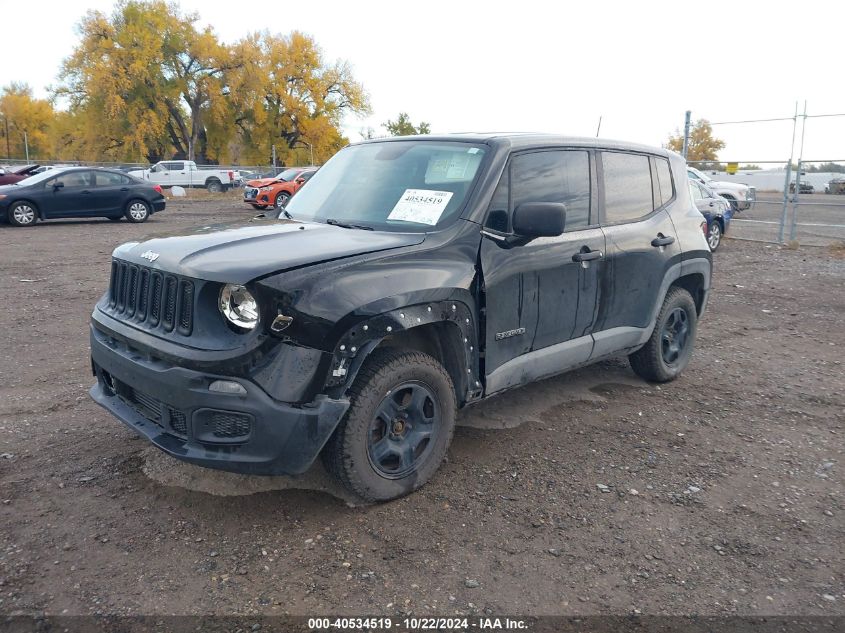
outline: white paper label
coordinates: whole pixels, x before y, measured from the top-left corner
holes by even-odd
[[[416,189],[407,189],[388,216],[387,220],[399,220],[431,225],[436,225],[454,193],[450,192]]]

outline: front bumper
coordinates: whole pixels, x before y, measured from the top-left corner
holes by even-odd
[[[274,400],[255,384],[245,379],[234,379],[246,390],[246,394],[227,394],[208,391],[208,387],[214,380],[232,380],[228,377],[191,370],[141,355],[122,342],[95,331],[92,325],[91,336],[92,368],[98,380],[89,393],[96,402],[165,452],[179,459],[202,466],[235,472],[260,475],[301,474],[309,468],[347,410],[349,403],[347,399],[335,400],[321,395],[307,405],[292,405]]]

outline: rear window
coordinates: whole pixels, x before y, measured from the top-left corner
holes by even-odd
[[[655,209],[649,157],[645,155],[614,152],[602,152],[605,201],[605,223],[615,223],[636,220],[651,213]]]

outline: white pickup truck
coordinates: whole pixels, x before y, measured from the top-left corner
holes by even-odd
[[[751,208],[756,199],[756,188],[745,184],[736,183],[724,181],[716,181],[694,167],[688,166],[688,176],[690,180],[694,180],[705,184],[717,194],[729,202],[734,212],[737,212]]]
[[[183,187],[204,187],[210,192],[221,192],[240,185],[241,178],[238,171],[225,169],[198,169],[194,161],[177,161],[161,161],[153,165],[148,169],[130,171],[129,175],[166,187],[177,185]]]

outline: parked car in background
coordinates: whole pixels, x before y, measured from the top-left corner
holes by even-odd
[[[0,218],[15,226],[32,226],[40,219],[102,217],[117,221],[124,217],[129,221],[135,223],[145,222],[151,214],[165,210],[165,201],[160,186],[147,183],[117,171],[98,168],[76,167],[58,170],[49,170],[32,176],[17,183],[0,187]]]
[[[835,178],[830,180],[825,187],[825,194],[838,194],[840,195],[845,194],[845,178]]]
[[[36,164],[22,167],[10,168],[0,168],[0,185],[12,184],[23,180],[33,174],[40,166]]]
[[[31,174],[36,174],[41,173],[52,170],[63,169],[80,166],[75,164],[59,164],[55,165],[41,165],[36,168]]]
[[[750,208],[756,199],[756,188],[745,184],[723,181],[716,181],[696,168],[688,166],[687,170],[690,180],[695,180],[707,186],[728,201],[735,212],[748,209]]]
[[[165,187],[177,186],[206,188],[210,192],[222,192],[234,187],[239,186],[240,176],[236,170],[226,169],[199,169],[193,161],[172,160],[174,161],[161,161],[147,169],[129,171],[129,175]]]
[[[697,208],[702,214],[707,222],[707,239],[711,252],[716,250],[719,246],[723,235],[727,233],[734,212],[730,203],[704,184],[696,180],[689,180],[690,194]]]
[[[274,178],[266,178],[247,181],[244,191],[244,201],[257,209],[265,209],[271,206],[280,209],[284,207],[289,199],[317,172],[318,167],[306,167],[302,168],[291,168],[284,171]]]
[[[814,186],[808,182],[801,181],[799,186],[800,194],[810,194],[814,193]],[[794,181],[789,184],[789,193],[795,193],[796,185]]]

